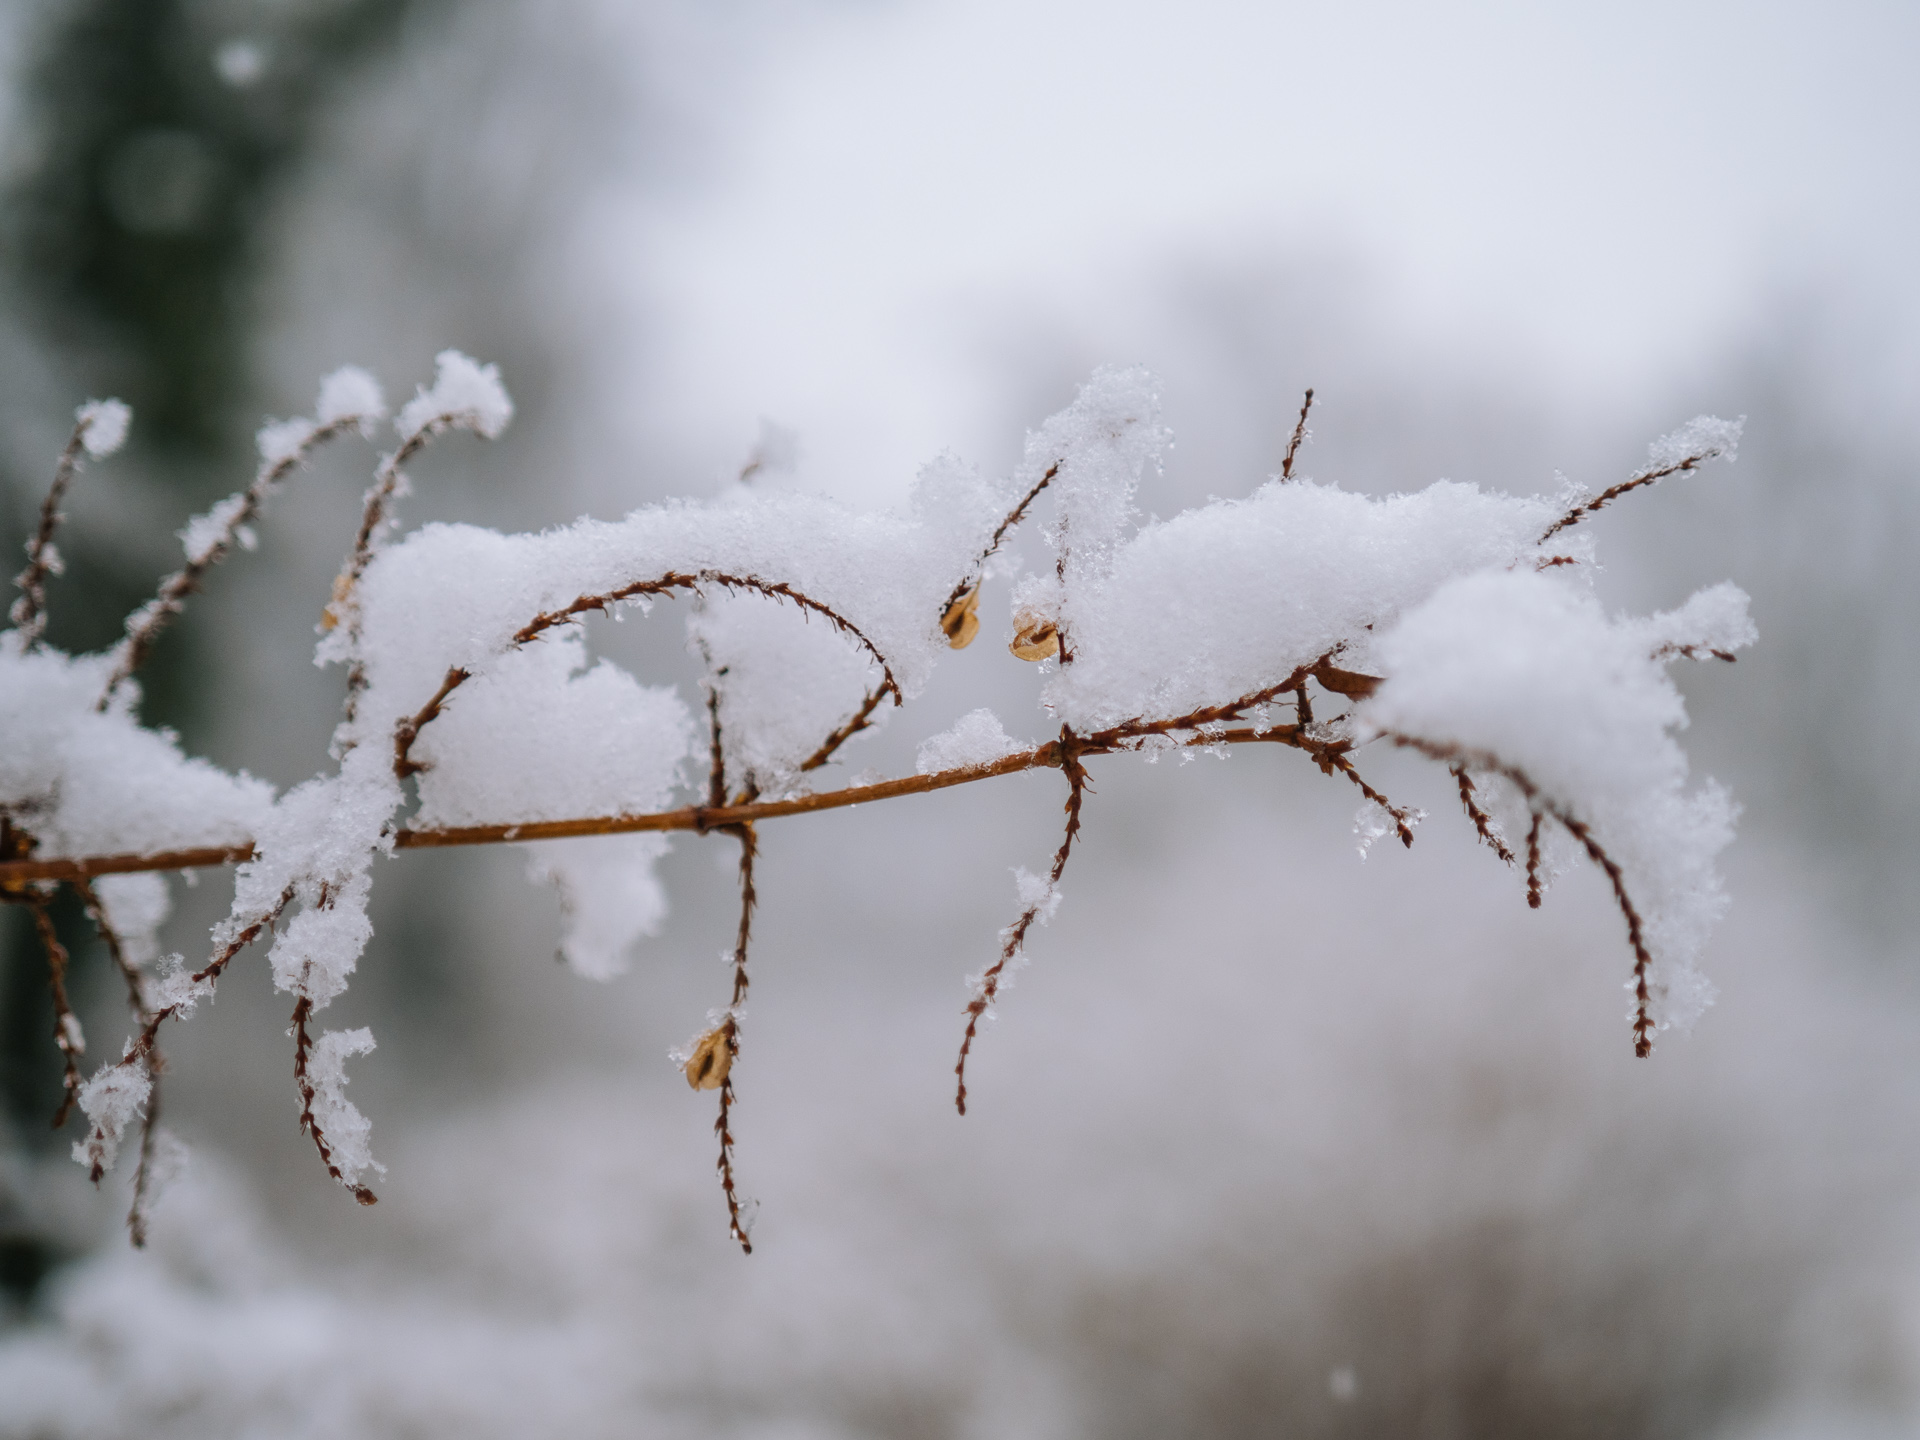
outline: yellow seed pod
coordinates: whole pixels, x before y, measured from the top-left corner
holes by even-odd
[[[1057,654],[1059,649],[1059,634],[1055,622],[1030,612],[1021,612],[1015,616],[1015,635],[1009,649],[1014,656],[1026,661],[1041,661]]]
[[[979,598],[979,586],[976,584],[951,603],[941,617],[940,625],[952,649],[961,650],[971,644],[979,629],[977,610]]]
[[[322,632],[329,632],[337,626],[344,611],[343,607],[352,590],[352,582],[349,573],[344,570],[334,579],[330,601],[323,609],[320,625]]]
[[[698,1090],[717,1090],[726,1080],[732,1061],[731,1047],[728,1042],[725,1025],[708,1031],[697,1039],[682,1069],[691,1088]]]

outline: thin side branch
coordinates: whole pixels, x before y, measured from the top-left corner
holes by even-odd
[[[421,729],[440,714],[453,690],[470,678],[470,672],[461,667],[451,667],[443,678],[442,684],[422,709],[413,716],[396,726],[394,738],[394,774],[402,781],[414,774],[424,771],[428,766],[411,758],[411,748]]]
[[[1516,863],[1514,855],[1494,824],[1490,815],[1479,805],[1474,785],[1466,765],[1457,763],[1449,767],[1457,782],[1459,797],[1463,808],[1475,827],[1479,839],[1490,848],[1510,867]]]
[[[1697,661],[1716,660],[1726,663],[1737,663],[1737,656],[1726,650],[1703,645],[1670,643],[1661,646],[1654,651],[1652,658],[1657,661],[1679,658]]]
[[[53,1036],[63,1058],[63,1097],[52,1119],[52,1128],[58,1129],[64,1126],[77,1100],[81,1081],[78,1060],[85,1050],[83,1034],[78,1020],[71,1009],[65,982],[70,957],[59,939],[50,912],[50,896],[42,895],[29,902],[35,928],[47,964],[49,988],[54,1010]]]
[[[1050,868],[1046,895],[1028,905],[1003,935],[1002,952],[976,983],[974,996],[966,1008],[967,1022],[955,1069],[957,1081],[956,1106],[959,1115],[966,1115],[966,1065],[982,1018],[989,1012],[998,994],[1010,963],[1021,953],[1026,936],[1061,879],[1081,824],[1081,811],[1089,777],[1079,758],[1085,751],[1085,742],[1064,725],[1058,743],[1059,763],[1070,786],[1065,808],[1067,820],[1064,836]]]
[[[957,583],[947,602],[949,607],[963,598],[976,582],[980,569],[997,550],[1007,534],[1018,525],[1033,502],[1058,474],[1061,462],[1055,462],[1007,515],[993,533],[989,542],[969,569],[968,574]]]
[[[18,632],[22,650],[36,644],[46,625],[46,580],[58,570],[59,562],[52,541],[62,516],[59,507],[79,467],[92,417],[83,412],[60,454],[52,482],[42,504],[37,529],[27,548],[28,563],[13,583],[22,593],[10,608],[10,619]]]
[[[313,1111],[317,1091],[308,1074],[308,1063],[312,1045],[306,1026],[312,1011],[311,1000],[303,994],[298,998],[292,1017],[292,1032],[295,1043],[295,1079],[302,1106],[299,1122],[302,1132],[310,1135],[330,1176],[350,1191],[361,1206],[377,1204],[377,1196],[365,1185],[349,1181],[334,1158],[332,1149]]]
[[[143,1061],[148,1073],[148,1097],[142,1114],[139,1158],[134,1181],[132,1201],[125,1220],[133,1247],[145,1248],[153,1197],[156,1139],[161,1103],[161,1077],[166,1063],[157,1046],[150,1047]],[[127,955],[123,943],[109,921],[100,899],[87,879],[78,879],[72,884],[109,953],[109,958],[127,986],[128,1004],[137,1022],[144,1025],[152,1014],[146,995],[145,977]]]
[[[217,950],[207,965],[189,977],[189,984],[195,987],[216,981],[238,954],[274,924],[294,897],[294,886],[288,885],[269,912],[258,917]],[[176,1002],[159,1007],[152,1012],[122,1056],[112,1064],[115,1069],[138,1064],[154,1065],[158,1062],[157,1036],[161,1026],[181,1009],[184,1002]],[[96,1184],[102,1177],[105,1168],[97,1159],[90,1172],[90,1177]],[[104,1139],[96,1128],[91,1139]]]
[[[1307,426],[1308,415],[1314,398],[1314,391],[1310,386],[1306,391],[1299,415],[1285,452],[1280,478],[1284,482],[1293,479],[1293,467],[1298,451],[1308,435]]]
[[[626,600],[685,591],[699,594],[703,585],[715,585],[727,590],[761,594],[771,599],[789,601],[806,613],[818,614],[862,647],[883,672],[878,694],[892,697],[896,706],[904,701],[901,690],[885,657],[861,629],[832,608],[785,583],[715,571],[691,573],[671,572],[653,579],[637,581],[604,593],[583,595],[558,610],[538,614],[510,638],[513,646],[521,646],[562,625],[573,623],[589,612],[606,613],[611,606]],[[449,670],[439,690],[423,710],[395,728],[395,774],[403,779],[421,768],[410,759],[410,750],[421,729],[442,711],[447,697],[471,675],[458,667]]]
[[[710,767],[708,797],[708,808],[718,808],[726,805],[727,795],[722,726],[720,716],[720,697],[717,685],[710,679],[706,685],[710,738]]]
[[[1578,524],[1619,497],[1676,474],[1695,470],[1708,461],[1725,453],[1721,447],[1712,447],[1690,454],[1680,460],[1639,472],[1627,480],[1612,486],[1590,501],[1571,509],[1543,532],[1536,543],[1544,543],[1559,532]]]
[[[882,687],[868,692],[861,705],[846,722],[831,733],[816,751],[799,766],[800,773],[807,773],[827,763],[841,746],[857,734],[871,727],[871,718],[887,692]]]
[[[1655,1026],[1651,1016],[1650,972],[1653,960],[1645,942],[1643,921],[1626,887],[1623,869],[1599,843],[1590,826],[1546,793],[1523,771],[1492,754],[1445,742],[1437,742],[1389,731],[1386,737],[1394,743],[1450,765],[1461,764],[1506,777],[1521,790],[1534,814],[1528,841],[1529,905],[1539,905],[1539,836],[1543,817],[1551,817],[1577,839],[1597,866],[1608,876],[1618,907],[1627,926],[1629,942],[1635,956],[1634,975],[1636,1003],[1633,1025],[1636,1057],[1650,1056]]]
[[[740,1050],[740,1019],[749,989],[748,958],[752,917],[757,898],[754,883],[754,867],[758,843],[751,824],[729,828],[742,844],[739,866],[741,905],[734,952],[732,995],[721,1031],[728,1058],[728,1070],[719,1088],[719,1107],[714,1129],[720,1145],[717,1167],[729,1214],[729,1233],[747,1255],[753,1253],[748,1227],[737,1192],[730,1121],[734,1100],[733,1067]]]
[[[188,597],[198,590],[206,574],[230,555],[240,531],[258,518],[268,498],[293,471],[304,466],[319,448],[349,430],[358,430],[364,418],[355,414],[316,427],[292,452],[272,462],[263,462],[250,486],[239,496],[241,503],[223,518],[222,532],[197,555],[190,554],[185,565],[162,581],[155,598],[128,617],[125,637],[115,648],[116,664],[96,707],[104,711],[116,690],[139,669],[162,632],[185,607]]]

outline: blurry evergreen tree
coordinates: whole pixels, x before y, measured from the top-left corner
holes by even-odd
[[[0,197],[0,293],[31,341],[24,351],[68,388],[73,401],[113,393],[132,404],[137,419],[121,475],[167,492],[166,513],[185,515],[231,489],[251,470],[250,438],[261,404],[249,376],[258,272],[265,260],[265,232],[277,195],[299,168],[329,99],[360,63],[395,45],[409,19],[445,0],[71,0],[49,6],[26,25],[8,177]],[[43,965],[17,907],[5,907],[0,926],[0,1143],[36,1149],[68,1143],[47,1131],[61,1078]],[[73,652],[111,643],[126,612],[152,592],[155,574],[131,571],[70,530],[61,537],[69,574],[50,606],[49,642]],[[147,717],[192,732],[196,634],[190,622],[172,629],[144,673]],[[56,1257],[47,1242],[19,1222],[0,1187],[0,1292],[28,1293]],[[53,464],[51,452],[38,473],[0,474],[0,537],[12,576]],[[60,915],[67,941],[84,955],[89,940],[77,912]],[[100,983],[102,967],[79,963],[75,983]]]

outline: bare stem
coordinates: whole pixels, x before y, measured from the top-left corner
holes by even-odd
[[[50,912],[50,896],[39,896],[29,902],[37,935],[47,962],[49,988],[54,1010],[53,1036],[63,1058],[63,1097],[52,1119],[52,1128],[63,1127],[77,1101],[81,1080],[78,1059],[85,1049],[78,1020],[72,1012],[65,982],[70,957],[59,939]]]
[[[161,1076],[165,1067],[164,1057],[156,1045],[150,1046],[143,1060],[148,1073],[148,1095],[142,1118],[140,1153],[134,1182],[132,1203],[125,1219],[134,1248],[145,1248],[152,1200],[155,1138],[161,1107]],[[146,996],[145,977],[129,957],[96,892],[85,878],[73,880],[72,885],[107,948],[110,959],[126,985],[128,1004],[137,1022],[144,1025],[152,1015]]]
[[[1592,500],[1571,509],[1545,530],[1536,543],[1543,543],[1560,531],[1578,524],[1621,496],[1676,474],[1695,470],[1708,461],[1726,453],[1721,447],[1714,446],[1692,453],[1677,461],[1644,470],[1604,491]]]
[[[518,648],[552,629],[573,622],[590,612],[604,613],[622,601],[686,590],[697,595],[705,584],[733,591],[743,591],[793,603],[805,613],[819,614],[862,647],[883,672],[878,695],[891,695],[896,705],[903,703],[900,688],[885,657],[863,631],[831,607],[809,597],[785,582],[770,582],[757,577],[714,571],[692,573],[670,572],[656,578],[633,582],[606,592],[583,595],[558,610],[540,613],[514,634],[510,642]],[[410,760],[410,750],[421,729],[442,711],[447,697],[471,675],[459,667],[449,670],[439,690],[422,711],[395,728],[395,774],[402,778],[420,768]]]
[[[162,632],[183,609],[189,596],[197,591],[206,574],[229,556],[241,530],[259,517],[267,499],[292,472],[306,464],[316,450],[341,434],[361,427],[363,416],[347,416],[317,427],[290,453],[270,462],[264,460],[233,514],[227,517],[221,534],[197,556],[190,555],[186,564],[163,580],[154,599],[128,617],[125,637],[115,648],[116,664],[96,707],[104,711],[115,691],[138,670]]]
[[[958,602],[977,581],[980,569],[997,550],[1007,534],[1018,525],[1033,502],[1058,474],[1061,462],[1055,462],[1004,518],[965,576],[955,586],[948,599],[948,606]]]
[[[303,994],[298,998],[292,1017],[292,1031],[295,1042],[295,1079],[302,1106],[299,1122],[302,1132],[310,1135],[330,1176],[348,1190],[362,1206],[377,1204],[377,1196],[367,1186],[349,1181],[334,1158],[333,1151],[313,1111],[317,1091],[308,1075],[308,1061],[312,1046],[305,1023],[312,1013],[311,1000]]]
[[[1570,832],[1607,876],[1628,930],[1629,942],[1635,956],[1634,969],[1636,1004],[1633,1026],[1636,1056],[1644,1058],[1651,1054],[1654,1023],[1651,1017],[1650,972],[1653,960],[1645,942],[1643,921],[1626,887],[1623,869],[1600,844],[1589,825],[1544,791],[1523,770],[1505,763],[1493,753],[1389,731],[1386,737],[1394,743],[1445,763],[1503,775],[1518,787],[1527,799],[1534,816],[1528,839],[1529,905],[1537,908],[1539,901],[1540,834],[1543,818],[1550,817]]]
[[[1298,452],[1307,435],[1307,420],[1314,397],[1314,390],[1310,387],[1306,390],[1302,406],[1284,455],[1280,478],[1284,482],[1293,479],[1293,467]]]
[[[1455,764],[1449,767],[1457,782],[1459,797],[1463,808],[1473,823],[1480,840],[1490,848],[1509,866],[1515,864],[1515,856],[1495,826],[1491,817],[1478,802],[1475,787],[1466,766],[1462,764]]]
[[[1047,894],[1029,904],[1004,934],[1001,953],[976,984],[976,992],[966,1008],[967,1022],[955,1069],[957,1084],[955,1101],[958,1114],[966,1115],[966,1065],[982,1018],[989,1012],[1000,990],[1008,966],[1021,952],[1028,932],[1062,876],[1081,825],[1081,810],[1089,779],[1079,756],[1085,752],[1085,742],[1069,728],[1063,725],[1058,748],[1060,765],[1071,787],[1064,807],[1067,819],[1064,837],[1050,867]]]
[[[62,517],[59,507],[78,470],[92,416],[84,416],[77,422],[58,459],[54,477],[41,506],[38,527],[27,547],[28,563],[14,582],[22,594],[11,607],[10,618],[17,630],[22,651],[37,642],[46,625],[46,581],[58,564],[52,540]]]
[[[754,883],[754,866],[757,853],[757,839],[750,823],[728,828],[742,844],[739,866],[741,906],[733,958],[733,989],[722,1031],[728,1055],[728,1071],[719,1088],[719,1107],[714,1129],[720,1143],[717,1167],[729,1217],[729,1232],[747,1255],[752,1253],[751,1240],[737,1192],[730,1118],[734,1100],[733,1082],[734,1064],[740,1052],[740,1019],[749,989],[748,957],[752,917],[757,898]]]

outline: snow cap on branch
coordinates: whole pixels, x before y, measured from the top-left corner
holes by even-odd
[[[1712,999],[1712,988],[1692,966],[1726,902],[1714,860],[1731,838],[1735,807],[1712,781],[1688,791],[1686,759],[1672,735],[1687,722],[1681,697],[1649,646],[1651,621],[1611,621],[1591,594],[1549,575],[1520,571],[1471,575],[1444,586],[1380,639],[1377,654],[1389,678],[1359,710],[1360,735],[1392,733],[1458,749],[1474,769],[1474,757],[1517,772],[1537,789],[1535,807],[1580,821],[1621,868],[1625,887],[1642,916],[1652,957],[1653,1016],[1659,1026],[1689,1027]],[[1744,595],[1720,586],[1675,614],[1717,615],[1726,634],[1745,628]]]
[[[76,424],[81,428],[82,445],[90,458],[103,459],[115,453],[124,445],[129,429],[132,416],[131,408],[117,398],[88,400],[75,411]]]
[[[1723,458],[1730,462],[1735,461],[1745,418],[1731,421],[1708,415],[1700,415],[1674,431],[1651,443],[1648,448],[1650,462],[1655,468],[1677,465],[1689,459]]]
[[[446,419],[469,425],[486,439],[497,439],[511,419],[515,409],[502,383],[496,364],[482,365],[457,350],[448,349],[436,356],[437,374],[431,390],[423,386],[401,410],[395,422],[397,431],[404,437],[414,436],[437,420]]]
[[[351,364],[340,367],[322,381],[316,404],[316,419],[323,426],[350,419],[357,420],[362,436],[371,437],[373,422],[385,417],[387,410],[382,390],[377,380],[366,369]]]

